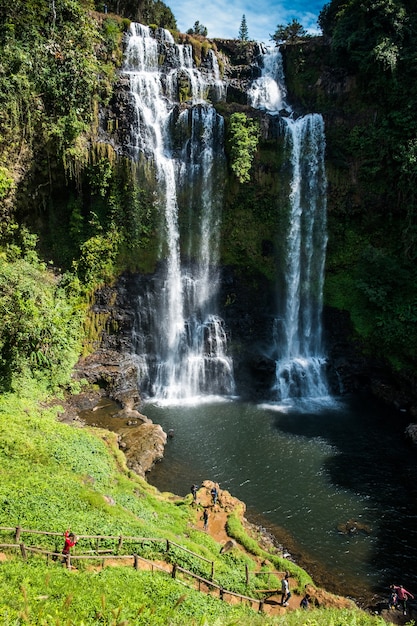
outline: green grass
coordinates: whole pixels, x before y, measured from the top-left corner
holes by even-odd
[[[69,527],[79,535],[115,535],[168,538],[214,563],[216,580],[223,588],[256,598],[256,586],[265,584],[252,575],[249,587],[245,583],[245,565],[252,571],[257,567],[250,556],[237,549],[220,556],[219,546],[210,536],[194,527],[195,513],[187,498],[173,501],[127,469],[113,433],[71,427],[56,421],[57,405],[52,406],[37,396],[35,389],[27,388],[20,396],[11,394],[0,397],[0,526],[61,532]],[[383,624],[360,611],[324,611],[294,612],[282,618],[268,618],[242,604],[232,605],[184,586],[164,573],[137,571],[132,567],[107,567],[99,571],[84,562],[76,562],[78,570],[67,571],[61,563],[30,553],[26,562],[15,551],[0,563],[0,621],[1,625],[82,626],[98,624],[125,626],[180,624],[221,626],[232,625],[304,624],[309,625],[333,624],[345,626]],[[144,557],[171,561],[206,578],[212,569],[209,563],[174,546],[166,554],[166,542],[148,542],[141,547],[126,540],[122,549],[125,554],[139,553]],[[229,526],[233,536],[252,554],[267,557],[275,569],[289,569],[300,589],[311,579],[305,572],[293,564],[266,553],[244,531],[236,514],[230,519]],[[62,548],[62,537],[23,534],[21,541],[57,551]],[[84,551],[94,546],[89,539],[81,539],[75,550]],[[0,542],[9,542],[13,533],[1,531]],[[100,547],[115,546],[115,541],[103,541]]]

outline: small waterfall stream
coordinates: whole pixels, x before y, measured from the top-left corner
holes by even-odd
[[[223,150],[223,120],[205,99],[210,87],[220,98],[224,93],[225,87],[220,80],[217,62],[212,54],[212,70],[204,74],[194,68],[191,46],[177,45],[168,31],[157,29],[154,33],[149,27],[132,23],[125,55],[124,74],[129,77],[135,113],[131,131],[131,154],[138,160],[144,156],[155,168],[157,202],[165,219],[160,234],[161,265],[151,284],[138,299],[135,341],[142,380],[148,384],[144,392],[161,400],[173,401],[208,394],[231,394],[234,388],[232,360],[227,356],[227,334],[222,320],[217,313],[218,265],[218,238],[225,164]],[[179,106],[179,92],[185,81],[188,86],[190,98],[186,106]],[[162,69],[160,60],[164,55],[168,62]],[[181,218],[188,215],[188,222],[181,225]]]
[[[321,115],[311,114],[294,119],[291,109],[285,102],[286,91],[280,51],[275,49],[266,52],[263,57],[262,75],[252,85],[248,94],[251,105],[273,115],[279,115],[282,111],[281,121],[286,147],[290,153],[291,175],[289,194],[289,208],[285,248],[285,267],[277,271],[282,274],[282,288],[277,305],[277,313],[274,323],[272,356],[276,359],[276,380],[274,390],[278,399],[321,397],[328,395],[325,373],[326,362],[322,347],[322,326],[321,321],[325,255],[327,242],[326,231],[326,178],[324,160],[325,144],[324,123]]]

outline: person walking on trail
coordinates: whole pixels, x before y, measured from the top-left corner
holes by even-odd
[[[63,555],[66,556],[70,553],[70,549],[74,546],[75,546],[78,541],[78,539],[74,533],[69,531],[69,529],[67,529],[64,533],[64,546],[62,552]]]
[[[283,606],[288,606],[288,602],[291,596],[291,594],[289,586],[289,574],[287,571],[284,577],[281,582],[281,595],[282,593],[281,604]]]
[[[403,614],[406,615],[407,609],[407,603],[408,599],[414,599],[414,595],[412,594],[404,588],[402,584],[398,585],[399,586],[392,585],[392,590],[397,593],[398,603],[402,606],[403,610]]]
[[[213,504],[214,505],[216,505],[218,496],[218,492],[216,487],[214,487],[211,489],[211,493]]]
[[[195,502],[197,498],[198,485],[194,484],[191,487],[191,492],[193,496],[193,501]]]
[[[208,511],[207,509],[204,509],[203,516],[203,526],[205,531],[209,530],[208,529],[208,520],[209,516]]]

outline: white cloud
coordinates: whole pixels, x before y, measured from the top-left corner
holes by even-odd
[[[317,32],[317,16],[324,3],[320,0],[292,0],[287,7],[283,3],[269,0],[258,0],[257,4],[243,0],[212,0],[202,4],[198,4],[193,0],[176,0],[170,4],[168,0],[168,4],[173,12],[180,30],[184,32],[193,27],[196,20],[208,29],[208,37],[215,38],[238,38],[242,18],[245,14],[249,38],[267,44],[271,44],[270,35],[275,32],[277,25],[281,24],[286,25],[294,19],[298,21],[311,33]]]

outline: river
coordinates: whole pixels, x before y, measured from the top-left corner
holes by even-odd
[[[164,460],[149,473],[148,480],[160,490],[186,496],[192,483],[210,479],[246,503],[248,519],[260,524],[273,532],[298,563],[307,569],[317,583],[332,591],[368,602],[376,595],[385,595],[388,584],[401,582],[412,591],[417,591],[417,474],[416,453],[403,437],[404,429],[408,421],[403,413],[389,411],[367,399],[355,397],[341,400],[327,399],[289,405],[259,405],[233,400],[213,400],[184,406],[159,406],[147,402],[142,411],[166,430],[174,429],[174,437],[167,442]],[[346,524],[357,522],[358,531],[346,533]]]

